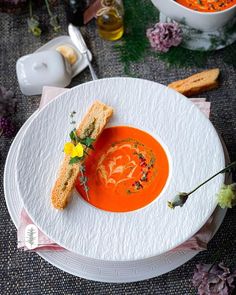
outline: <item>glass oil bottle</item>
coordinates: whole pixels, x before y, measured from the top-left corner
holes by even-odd
[[[123,20],[124,12],[123,5],[121,0],[101,0],[101,9],[98,10],[97,15],[97,24],[99,36],[104,39],[112,41],[117,40],[121,38],[124,32],[124,25]]]

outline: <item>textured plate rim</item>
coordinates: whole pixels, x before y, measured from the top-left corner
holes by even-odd
[[[130,80],[138,80],[139,82],[144,81],[145,83],[149,83],[158,85],[158,86],[164,88],[162,89],[167,88],[166,86],[156,82],[144,79],[135,78],[123,77],[114,77],[110,78],[107,78],[101,79],[94,81],[90,81],[83,84],[87,84],[87,85],[95,83],[99,83],[99,81],[116,80],[123,80],[121,81]],[[203,120],[205,120],[211,129],[211,131],[215,132],[216,137],[214,138],[218,138],[220,143],[220,140],[214,127],[212,123],[199,111],[197,107],[184,96],[169,88],[168,87],[168,91],[173,92],[174,95],[177,95],[183,99],[191,106],[200,113]],[[201,223],[198,223],[198,227],[197,227],[195,232],[197,231],[203,226],[214,211],[216,207],[216,201],[213,207],[212,205],[212,209],[207,216],[203,219]],[[36,115],[34,119],[38,117],[40,114],[46,108],[51,104],[56,103],[54,102],[61,98],[60,97],[64,95],[64,93],[60,95],[59,95],[53,100],[51,101],[40,110]],[[173,248],[171,245],[168,249],[167,247],[164,252],[162,251],[157,253],[153,256],[153,255],[146,258],[137,258],[137,260],[136,261],[149,258],[158,256],[169,251]],[[82,84],[73,88],[68,92],[74,91],[78,89],[82,86]],[[194,232],[190,232],[186,239],[187,240],[193,236]],[[180,242],[175,244],[174,248],[177,247],[183,243],[182,239]],[[71,251],[74,251],[71,247],[67,245],[66,248]],[[26,207],[25,209],[30,217],[34,220],[31,215],[28,211]],[[89,259],[98,259],[88,256],[86,257]],[[39,226],[38,226],[41,231],[45,233],[45,231]],[[57,243],[64,247],[66,246],[62,243]],[[130,261],[129,259],[125,260],[126,259],[122,260],[119,261]],[[115,261],[113,260],[106,260],[109,261]],[[223,152],[223,148],[221,144],[221,146]],[[33,122],[30,122],[30,126],[31,124]],[[80,255],[82,254],[78,253],[76,253]],[[48,235],[51,239],[50,235]]]
[[[34,113],[23,125],[13,141],[9,150],[6,161],[4,169],[4,194],[8,210],[11,218],[17,229],[17,218],[14,214],[14,210],[12,208],[12,204],[10,204],[15,202],[9,195],[7,184],[7,173],[10,168],[10,162],[13,153],[14,155],[13,149],[17,149],[16,143],[23,134],[24,130],[28,127],[30,119],[36,114]],[[137,281],[151,278],[156,276],[156,273],[145,277],[129,279],[128,278],[119,280],[117,277],[115,279],[107,278],[100,278],[92,276],[87,273],[86,275],[78,274],[58,264],[53,257],[50,257],[51,253],[47,252],[37,251],[38,256],[39,255],[48,262],[58,268],[64,271],[73,275],[82,277],[86,279],[90,279],[95,281],[115,283],[129,282],[133,282]],[[177,263],[171,267],[168,271],[170,271],[178,267],[186,262],[196,255],[198,254],[198,252],[190,253],[192,252],[185,253],[182,251],[183,260],[179,263]],[[223,220],[226,213],[226,211],[221,210],[222,214],[221,218],[217,227],[214,234],[215,234]],[[227,150],[223,141],[223,147],[224,145],[226,155],[226,159],[229,158]],[[19,198],[19,201],[22,202],[19,196],[17,194],[17,198]],[[166,273],[167,272],[164,272],[157,275],[159,275]],[[17,204],[20,204],[17,202],[16,200]],[[67,264],[64,265],[67,266]]]

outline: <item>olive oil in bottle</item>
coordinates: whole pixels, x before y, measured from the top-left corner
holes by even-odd
[[[102,0],[101,3],[102,7],[97,13],[97,24],[99,36],[104,39],[112,41],[117,40],[121,38],[124,32],[124,28],[123,19],[124,12],[122,2],[119,0]]]

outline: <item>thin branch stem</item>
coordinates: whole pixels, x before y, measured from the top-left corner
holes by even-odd
[[[48,0],[45,0],[45,2],[49,16],[52,17],[53,15],[51,11],[50,6]]]
[[[222,251],[220,249],[216,252],[215,257],[208,271],[209,274],[211,270],[216,263],[219,259]]]
[[[83,166],[81,170],[80,168],[81,175],[83,180],[81,183],[83,185],[85,193],[86,193],[86,197],[89,202],[89,197],[88,188],[85,180],[85,176],[83,172]]]
[[[29,11],[30,17],[31,19],[33,15],[32,8],[32,0],[29,0]]]
[[[190,195],[202,186],[211,180],[218,175],[225,172],[229,170],[233,167],[236,166],[236,161],[235,161],[231,163],[223,169],[218,172],[202,183],[190,192],[189,191],[188,196]]]

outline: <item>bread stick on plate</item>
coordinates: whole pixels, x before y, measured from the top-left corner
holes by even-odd
[[[84,159],[79,162],[71,164],[69,162],[71,158],[69,155],[65,155],[64,159],[60,167],[59,171],[58,176],[52,190],[51,195],[51,201],[54,208],[59,209],[64,209],[69,201],[75,182],[80,171],[80,168],[83,163]],[[80,124],[76,130],[77,135],[81,138],[90,137],[96,140],[101,133],[111,117],[113,113],[113,109],[110,107],[98,101],[95,101],[90,108]]]
[[[219,83],[218,84],[218,79],[220,72],[218,68],[214,68],[216,69],[207,70],[193,75],[185,79],[173,82],[167,86],[186,96],[190,96],[198,94],[204,91],[210,90],[218,87]]]

